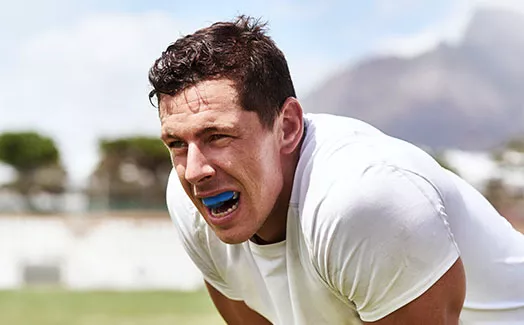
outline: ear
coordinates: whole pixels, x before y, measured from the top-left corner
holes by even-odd
[[[282,109],[278,119],[279,120],[280,128],[281,154],[292,154],[299,145],[301,141],[304,130],[303,119],[303,111],[301,106],[297,99],[292,97],[288,97],[282,106]]]

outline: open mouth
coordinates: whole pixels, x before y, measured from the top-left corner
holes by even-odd
[[[239,192],[227,191],[229,192],[224,192],[212,197],[203,198],[202,200],[203,204],[207,207],[213,217],[223,217],[231,213],[237,209],[239,205]]]

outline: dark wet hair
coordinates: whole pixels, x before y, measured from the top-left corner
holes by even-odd
[[[266,23],[248,16],[239,16],[234,22],[218,22],[179,39],[168,47],[155,62],[149,72],[149,80],[153,88],[149,95],[150,101],[156,96],[158,103],[162,95],[177,95],[187,88],[193,86],[202,81],[226,78],[232,80],[239,97],[239,103],[242,108],[248,111],[256,111],[264,126],[271,128],[275,119],[278,115],[285,100],[289,97],[296,97],[287,62],[283,54],[270,37],[266,35]]]

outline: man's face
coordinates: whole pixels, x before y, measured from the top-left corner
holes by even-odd
[[[172,160],[179,178],[186,192],[212,229],[222,241],[232,244],[246,241],[259,231],[268,217],[272,212],[283,186],[283,180],[280,150],[281,133],[277,127],[270,130],[262,125],[256,113],[243,110],[239,105],[237,92],[233,87],[232,81],[225,79],[202,82],[175,96],[162,96],[160,103],[160,116],[162,128],[162,139],[170,149]],[[220,194],[228,194],[233,198],[220,202],[218,206],[210,207],[208,201]]]

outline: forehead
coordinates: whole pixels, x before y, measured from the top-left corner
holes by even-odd
[[[215,112],[226,111],[233,109],[240,109],[238,102],[238,94],[234,86],[233,82],[227,79],[214,80],[204,81],[197,84],[186,89],[180,93],[174,96],[162,95],[159,105],[159,111],[161,120],[173,115],[180,115],[197,114],[206,111],[214,110]]]
[[[222,130],[226,129],[231,130],[235,129],[239,131],[246,128],[248,124],[252,123],[254,118],[258,121],[257,113],[244,111],[238,103],[238,95],[233,83],[225,78],[220,80],[204,81],[193,86],[174,96],[165,95],[161,97],[159,108],[162,133],[162,138],[172,136],[182,138],[203,134],[207,131],[212,130]]]

